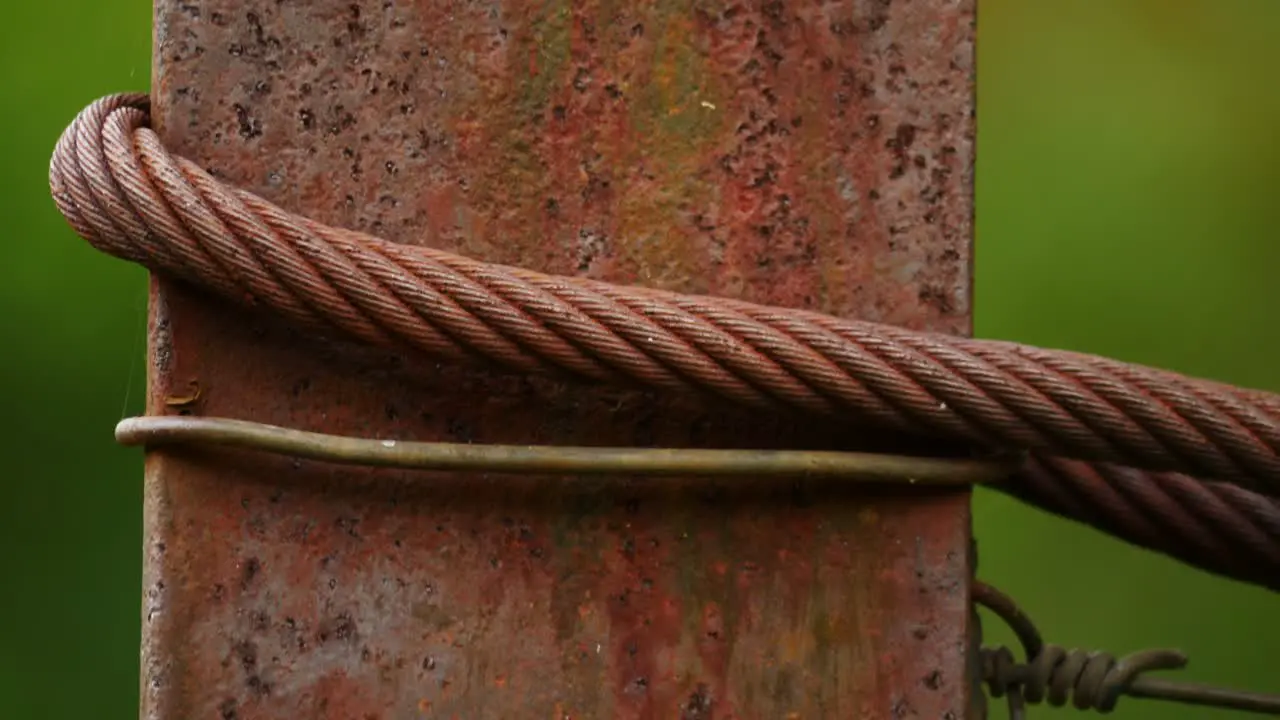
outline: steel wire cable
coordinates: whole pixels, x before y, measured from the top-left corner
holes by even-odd
[[[1079,522],[1141,547],[1161,553],[1200,569],[1280,592],[1280,502],[1228,483],[1206,482],[1180,473],[1152,473],[1110,463],[1095,463],[1034,455],[1018,474],[993,488],[1058,516]]]
[[[296,216],[247,191],[225,185],[191,161],[168,153],[148,125],[148,99],[142,95],[113,95],[94,102],[73,121],[55,147],[50,169],[52,197],[70,225],[96,249],[186,281],[253,308],[268,309],[304,327],[453,362],[489,362],[515,372],[550,372],[603,383],[628,383],[668,390],[709,392],[753,408],[787,407],[918,435],[964,441],[984,448],[1031,450],[1039,460],[1008,490],[1027,501],[1228,575],[1274,587],[1280,582],[1280,530],[1274,496],[1280,492],[1280,397],[1089,355],[929,333],[716,297],[692,296],[488,264],[439,250],[397,244]]]

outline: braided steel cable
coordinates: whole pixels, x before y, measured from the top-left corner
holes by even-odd
[[[1280,592],[1280,501],[1227,483],[1207,482],[1179,473],[1153,473],[1109,463],[1092,463],[1053,457],[1033,456],[1017,476],[992,487],[1056,515],[1088,525],[1140,547],[1165,554],[1197,568]]]
[[[250,307],[269,309],[302,326],[454,362],[489,362],[517,372],[554,372],[597,382],[638,384],[668,390],[709,392],[758,409],[785,406],[899,431],[1087,461],[1118,463],[1147,471],[1187,473],[1239,484],[1245,503],[1270,502],[1251,492],[1280,495],[1280,397],[1092,356],[920,332],[714,297],[692,296],[566,277],[485,263],[430,248],[404,246],[296,216],[246,191],[227,186],[184,158],[170,155],[148,125],[148,99],[141,95],[115,95],[98,100],[83,111],[60,138],[50,163],[52,197],[71,226],[96,248],[169,276],[181,278]],[[1052,464],[1026,476],[1024,496],[1052,507],[1081,507],[1100,478],[1111,478],[1103,466]],[[1200,533],[1188,532],[1160,549],[1190,544],[1208,558],[1235,544],[1237,537],[1202,517],[1195,508]],[[1149,541],[1162,531],[1123,526],[1137,516],[1113,500],[1109,511],[1095,508],[1079,513]],[[1166,487],[1155,477],[1133,470],[1130,480],[1154,498]],[[1280,533],[1272,523],[1262,530],[1271,549]],[[1265,509],[1247,516],[1275,520]],[[1280,563],[1271,550],[1270,576]]]

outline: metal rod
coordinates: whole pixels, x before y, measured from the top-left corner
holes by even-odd
[[[148,416],[123,419],[116,427],[116,441],[128,446],[221,445],[341,464],[435,470],[452,470],[527,473],[740,476],[798,475],[855,479],[863,481],[957,486],[998,481],[1021,466],[1018,455],[989,458],[936,458],[833,451],[579,447],[468,444],[357,438],[317,433],[234,419],[179,416]]]
[[[1280,696],[1262,693],[1216,687],[1200,684],[1143,677],[1134,681],[1126,693],[1132,697],[1157,699],[1198,706],[1245,711],[1263,714],[1280,715]]]

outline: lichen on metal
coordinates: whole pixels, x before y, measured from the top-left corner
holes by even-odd
[[[798,307],[942,332],[970,332],[973,0],[798,2],[314,2],[157,0],[153,121],[168,147],[283,206],[324,222],[539,270]],[[963,717],[969,701],[969,503],[965,492],[899,494],[759,479],[566,480],[435,474],[430,483],[408,482],[407,471],[351,469],[236,452],[163,449],[148,457],[143,687],[146,717],[910,717]],[[182,411],[365,437],[565,445],[901,449],[901,439],[864,437],[811,419],[747,417],[731,408],[463,370],[305,336],[264,316],[237,311],[181,285],[156,279],[151,290],[150,413],[177,412],[164,403],[198,381],[201,396]]]

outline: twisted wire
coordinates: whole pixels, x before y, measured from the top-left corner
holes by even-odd
[[[972,602],[991,610],[1013,630],[1027,658],[1020,663],[1008,646],[982,646],[979,651],[979,676],[993,698],[1007,698],[1011,720],[1024,720],[1027,705],[1045,703],[1059,708],[1070,702],[1076,709],[1110,713],[1124,696],[1167,700],[1204,706],[1243,710],[1273,715],[1280,711],[1280,696],[1147,677],[1147,672],[1184,669],[1189,660],[1182,652],[1170,649],[1151,649],[1139,651],[1120,658],[1106,652],[1071,649],[1044,643],[1038,628],[1012,598],[986,583],[975,581],[972,586]]]
[[[298,217],[248,192],[224,185],[194,163],[168,153],[148,125],[148,99],[142,95],[113,95],[91,104],[64,131],[51,160],[50,185],[55,202],[72,227],[99,250],[196,284],[249,307],[269,309],[306,328],[341,333],[362,342],[425,353],[448,362],[492,363],[517,372],[553,372],[597,382],[638,384],[668,390],[709,392],[757,409],[783,406],[920,435],[955,439],[989,447],[1028,449],[1042,458],[1021,489],[1025,496],[1110,526],[1131,524],[1129,535],[1167,548],[1188,545],[1205,557],[1220,558],[1222,547],[1235,547],[1239,533],[1175,500],[1164,501],[1162,521],[1126,506],[1186,489],[1142,471],[1209,477],[1238,486],[1241,492],[1213,507],[1232,507],[1255,522],[1249,544],[1275,568],[1275,506],[1263,495],[1280,492],[1280,397],[1087,355],[927,333],[720,298],[682,295],[488,264],[434,249],[404,246]],[[1056,457],[1129,466],[1128,483],[1142,491],[1115,494],[1105,507],[1091,505],[1117,473],[1102,465],[1059,463]],[[1196,528],[1171,545],[1157,528],[1188,521],[1171,519],[1175,505],[1194,515]],[[1222,560],[1220,571],[1239,574],[1238,562]]]
[[[980,650],[982,678],[992,698],[1008,698],[1011,720],[1018,720],[1024,716],[1026,706],[1045,703],[1060,708],[1070,702],[1075,709],[1110,713],[1121,697],[1128,693],[1133,682],[1142,672],[1155,669],[1180,669],[1186,660],[1174,651],[1154,650],[1119,659],[1109,653],[1066,648],[1051,644],[1045,646],[1027,662],[1021,663],[1016,660],[1011,649],[1006,646],[984,647]]]

